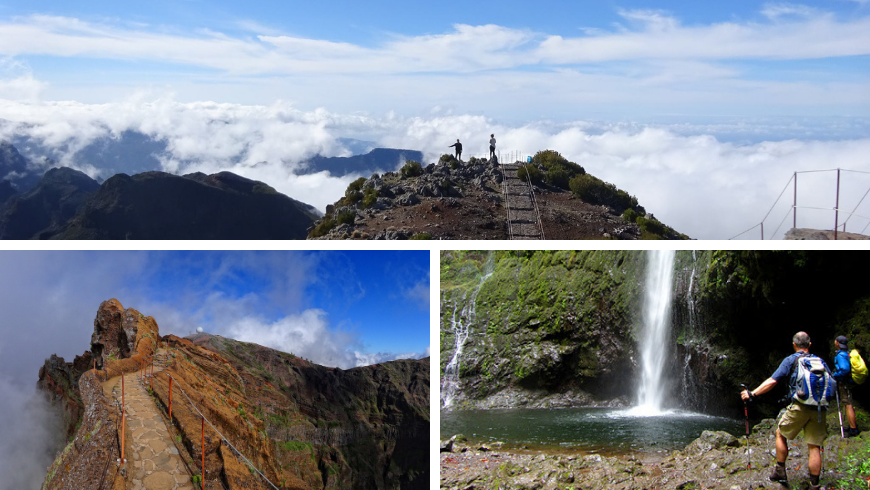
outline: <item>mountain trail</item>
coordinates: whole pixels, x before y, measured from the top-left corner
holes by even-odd
[[[127,407],[127,423],[132,433],[131,452],[127,457],[132,484],[128,486],[128,490],[190,490],[194,489],[178,450],[173,442],[154,400],[149,394],[146,377],[144,386],[138,372],[125,375],[125,399]],[[121,400],[121,385],[119,381],[114,387],[112,393],[115,399]],[[155,363],[154,373],[163,370]]]
[[[534,201],[529,184],[518,177],[519,164],[505,164],[501,166],[503,173],[503,182],[509,229],[511,240],[538,240],[543,239],[540,218],[537,207]]]

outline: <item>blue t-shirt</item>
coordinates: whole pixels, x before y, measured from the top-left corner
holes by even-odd
[[[779,384],[785,381],[787,382],[793,368],[794,368],[796,357],[808,355],[806,352],[800,351],[789,356],[784,359],[771,377]]]

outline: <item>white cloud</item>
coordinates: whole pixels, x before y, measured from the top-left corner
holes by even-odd
[[[254,39],[205,30],[194,33],[175,33],[121,25],[96,24],[73,18],[39,15],[15,18],[0,24],[0,53],[8,56],[39,55],[157,61],[210,68],[233,74],[389,74],[431,72],[464,73],[483,70],[624,60],[687,59],[692,60],[759,59],[800,59],[870,54],[870,17],[840,21],[833,16],[802,5],[777,3],[766,5],[762,11],[771,23],[732,22],[684,27],[677,18],[659,11],[641,10],[620,10],[620,15],[638,28],[569,38],[494,25],[454,25],[452,30],[442,34],[414,36],[396,36],[379,46],[365,47],[351,43],[278,35],[263,34]],[[243,20],[242,27],[265,32],[260,26]]]
[[[428,276],[427,278],[416,283],[409,288],[405,288],[402,292],[406,299],[416,304],[420,309],[428,310],[430,306],[430,282]]]
[[[37,393],[32,386],[22,387],[20,383],[12,383],[0,373],[0,409],[6,416],[0,418],[0,471],[4,476],[0,481],[0,489],[7,490],[27,488],[39,488],[45,479],[46,469],[54,460],[55,452],[63,446],[63,437],[62,416],[59,409],[48,404],[42,393]]]
[[[728,238],[759,221],[794,171],[836,166],[869,171],[866,123],[846,118],[832,121],[829,129],[823,128],[827,141],[815,141],[818,131],[796,119],[737,122],[725,126],[653,125],[634,122],[612,123],[581,121],[566,123],[534,122],[523,124],[504,124],[483,116],[466,114],[420,117],[344,115],[323,110],[302,111],[283,101],[268,105],[219,104],[212,102],[181,103],[166,97],[151,101],[133,98],[117,104],[84,104],[72,102],[48,102],[30,103],[0,101],[0,113],[12,123],[0,127],[0,137],[26,133],[58,149],[56,159],[64,164],[74,160],[69,153],[98,137],[132,129],[166,141],[169,149],[163,160],[167,170],[179,172],[228,170],[263,181],[290,196],[322,208],[338,199],[353,176],[338,179],[326,173],[301,176],[294,175],[300,161],[318,153],[329,155],[347,154],[337,138],[354,137],[377,142],[382,146],[423,150],[426,162],[434,162],[450,143],[461,137],[468,156],[486,154],[488,134],[496,133],[500,150],[530,153],[553,148],[594,174],[637,196],[642,204],[664,222],[695,238]],[[727,136],[735,132],[750,135],[751,143],[728,142],[714,136],[719,131]],[[870,95],[843,90],[842,97],[869,100]],[[823,218],[805,224],[830,226]],[[723,105],[738,101],[722,94]],[[783,89],[769,94],[772,99],[782,95]],[[425,294],[421,288],[416,294],[422,303]],[[804,218],[811,219],[815,213],[803,213]]]
[[[362,353],[362,344],[357,333],[350,331],[343,331],[330,326],[326,312],[316,309],[309,309],[295,315],[290,315],[273,322],[248,316],[235,321],[225,328],[226,336],[241,341],[255,343],[299,356],[322,365],[340,367],[345,369],[399,359],[426,357],[420,353]]]
[[[774,20],[786,16],[795,16],[809,19],[820,14],[817,9],[805,5],[786,3],[769,3],[765,4],[761,12],[764,16]]]

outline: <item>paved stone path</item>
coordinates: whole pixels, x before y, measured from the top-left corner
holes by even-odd
[[[508,224],[512,233],[512,240],[533,240],[542,239],[540,225],[540,221],[537,210],[534,205],[530,192],[529,184],[519,179],[517,174],[520,164],[505,164],[501,166],[503,174],[506,206],[508,210]]]
[[[138,373],[125,375],[125,394],[127,409],[127,423],[132,433],[132,453],[127,455],[128,469],[132,478],[132,485],[128,486],[128,490],[194,490],[193,485],[175,446],[172,441],[154,401],[140,382]],[[117,384],[113,389],[113,396],[120,400],[121,396],[121,385],[119,379]],[[155,367],[155,373],[159,370]]]

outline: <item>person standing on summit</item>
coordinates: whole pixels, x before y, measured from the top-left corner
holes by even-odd
[[[451,147],[455,147],[455,156],[457,160],[461,163],[462,144],[461,144],[459,139],[457,139],[455,144],[448,146]]]
[[[490,144],[490,148],[489,146],[490,152],[490,159],[491,159],[495,156],[496,140],[493,133],[492,135],[491,133],[491,138],[489,142]]]

